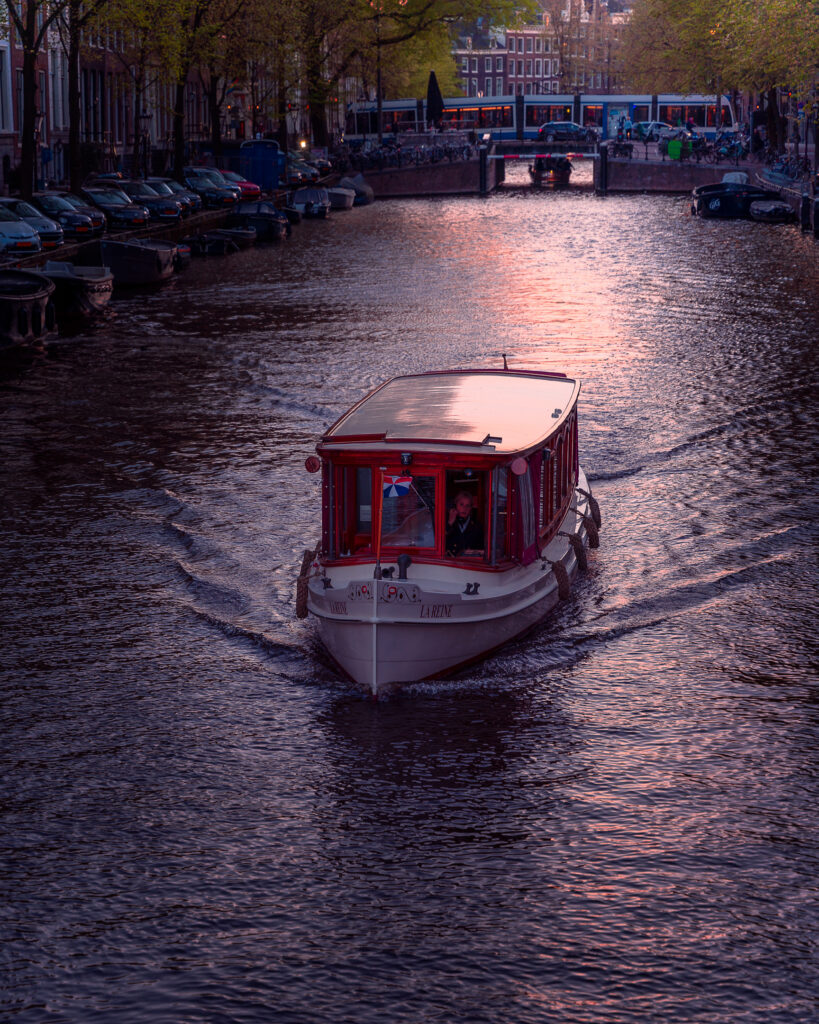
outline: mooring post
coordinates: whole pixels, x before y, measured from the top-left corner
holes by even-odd
[[[811,197],[809,193],[803,192],[801,196],[800,211],[800,225],[803,231],[810,230],[811,210]]]
[[[814,237],[819,238],[819,197],[814,197],[813,202],[813,231]]]
[[[484,144],[479,147],[479,191],[481,195],[485,195],[488,190],[488,147]]]
[[[596,162],[596,169],[597,173],[596,190],[597,194],[604,195],[607,193],[608,181],[608,143],[605,142],[600,145],[598,159]]]

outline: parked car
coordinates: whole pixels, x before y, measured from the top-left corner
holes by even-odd
[[[36,230],[3,205],[0,209],[0,251],[4,253],[18,253],[27,254],[39,252],[41,248],[40,238]]]
[[[633,124],[632,131],[632,138],[641,141],[657,141],[661,136],[661,132],[665,130],[672,130],[672,126],[667,123],[659,121],[641,121]]]
[[[184,184],[200,196],[204,206],[211,209],[222,209],[234,206],[238,200],[236,193],[233,189],[219,186],[209,176],[202,174],[191,174],[185,173]]]
[[[50,192],[49,195],[61,198],[77,211],[88,217],[92,225],[92,231],[94,235],[102,234],[107,226],[107,219],[102,211],[93,205],[85,198],[66,191],[62,191]]]
[[[294,168],[300,173],[302,182],[311,183],[317,183],[321,176],[319,171],[316,167],[304,160],[291,159],[288,163],[290,167]]]
[[[52,220],[57,222],[61,227],[65,236],[70,238],[79,240],[90,238],[94,232],[94,226],[89,215],[78,210],[61,195],[48,192],[39,192],[32,196],[31,204]]]
[[[203,205],[202,198],[194,191],[182,185],[173,178],[148,178],[146,182],[160,194],[172,195],[175,199],[183,205],[183,216],[202,209]]]
[[[286,186],[299,186],[305,183],[306,179],[295,163],[289,160],[287,162],[284,178]]]
[[[32,227],[39,236],[42,249],[54,249],[63,244],[64,240],[64,235],[62,227],[28,202],[14,197],[0,197],[0,204]]]
[[[588,129],[574,122],[568,121],[552,121],[541,125],[538,131],[538,138],[547,142],[584,141],[596,140],[597,134],[593,129]]]
[[[225,170],[221,172],[223,178],[231,185],[238,185],[241,190],[241,198],[249,200],[259,199],[261,196],[261,188],[256,184],[248,181],[236,172]]]
[[[134,202],[146,207],[152,220],[169,223],[176,223],[180,221],[182,212],[181,204],[172,196],[162,196],[147,182],[139,180],[127,180],[121,182],[118,187],[123,192]]]
[[[118,189],[88,185],[81,190],[83,197],[90,203],[105,213],[109,227],[122,229],[146,226],[150,219],[149,211],[144,205],[133,203],[127,195]]]
[[[238,202],[242,197],[242,190],[238,185],[227,180],[218,169],[211,167],[185,167],[184,174],[192,179],[199,178],[207,180],[217,187],[230,190],[235,196]]]

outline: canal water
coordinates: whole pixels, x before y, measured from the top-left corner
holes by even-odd
[[[195,263],[163,292],[119,298],[113,320],[3,369],[0,389],[2,700],[0,731],[0,1019],[14,1023],[277,1022],[284,1024],[803,1023],[819,1019],[817,580],[817,244],[792,227],[694,220],[683,197],[596,196],[578,187],[555,193],[512,187],[490,197],[385,202],[298,226],[286,244]],[[600,547],[571,597],[538,632],[453,680],[417,685],[377,705],[362,697],[332,669],[309,622],[294,619],[294,582],[302,551],[318,539],[318,480],[302,468],[323,428],[370,387],[394,374],[457,366],[500,367],[504,352],[511,366],[564,370],[581,378],[581,453],[603,515]]]

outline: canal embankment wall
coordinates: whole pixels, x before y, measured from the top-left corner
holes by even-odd
[[[492,191],[503,179],[503,161],[489,160],[487,149],[480,149],[477,158],[465,160],[442,160],[438,162],[380,169],[370,168],[363,172],[366,181],[373,188],[376,199],[476,194],[482,194]]]

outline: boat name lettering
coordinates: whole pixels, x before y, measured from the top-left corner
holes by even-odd
[[[346,603],[342,601],[330,601],[330,608],[332,613],[348,615],[347,610]]]
[[[421,618],[449,618],[452,614],[452,604],[435,604],[429,605],[423,604],[421,610]]]

